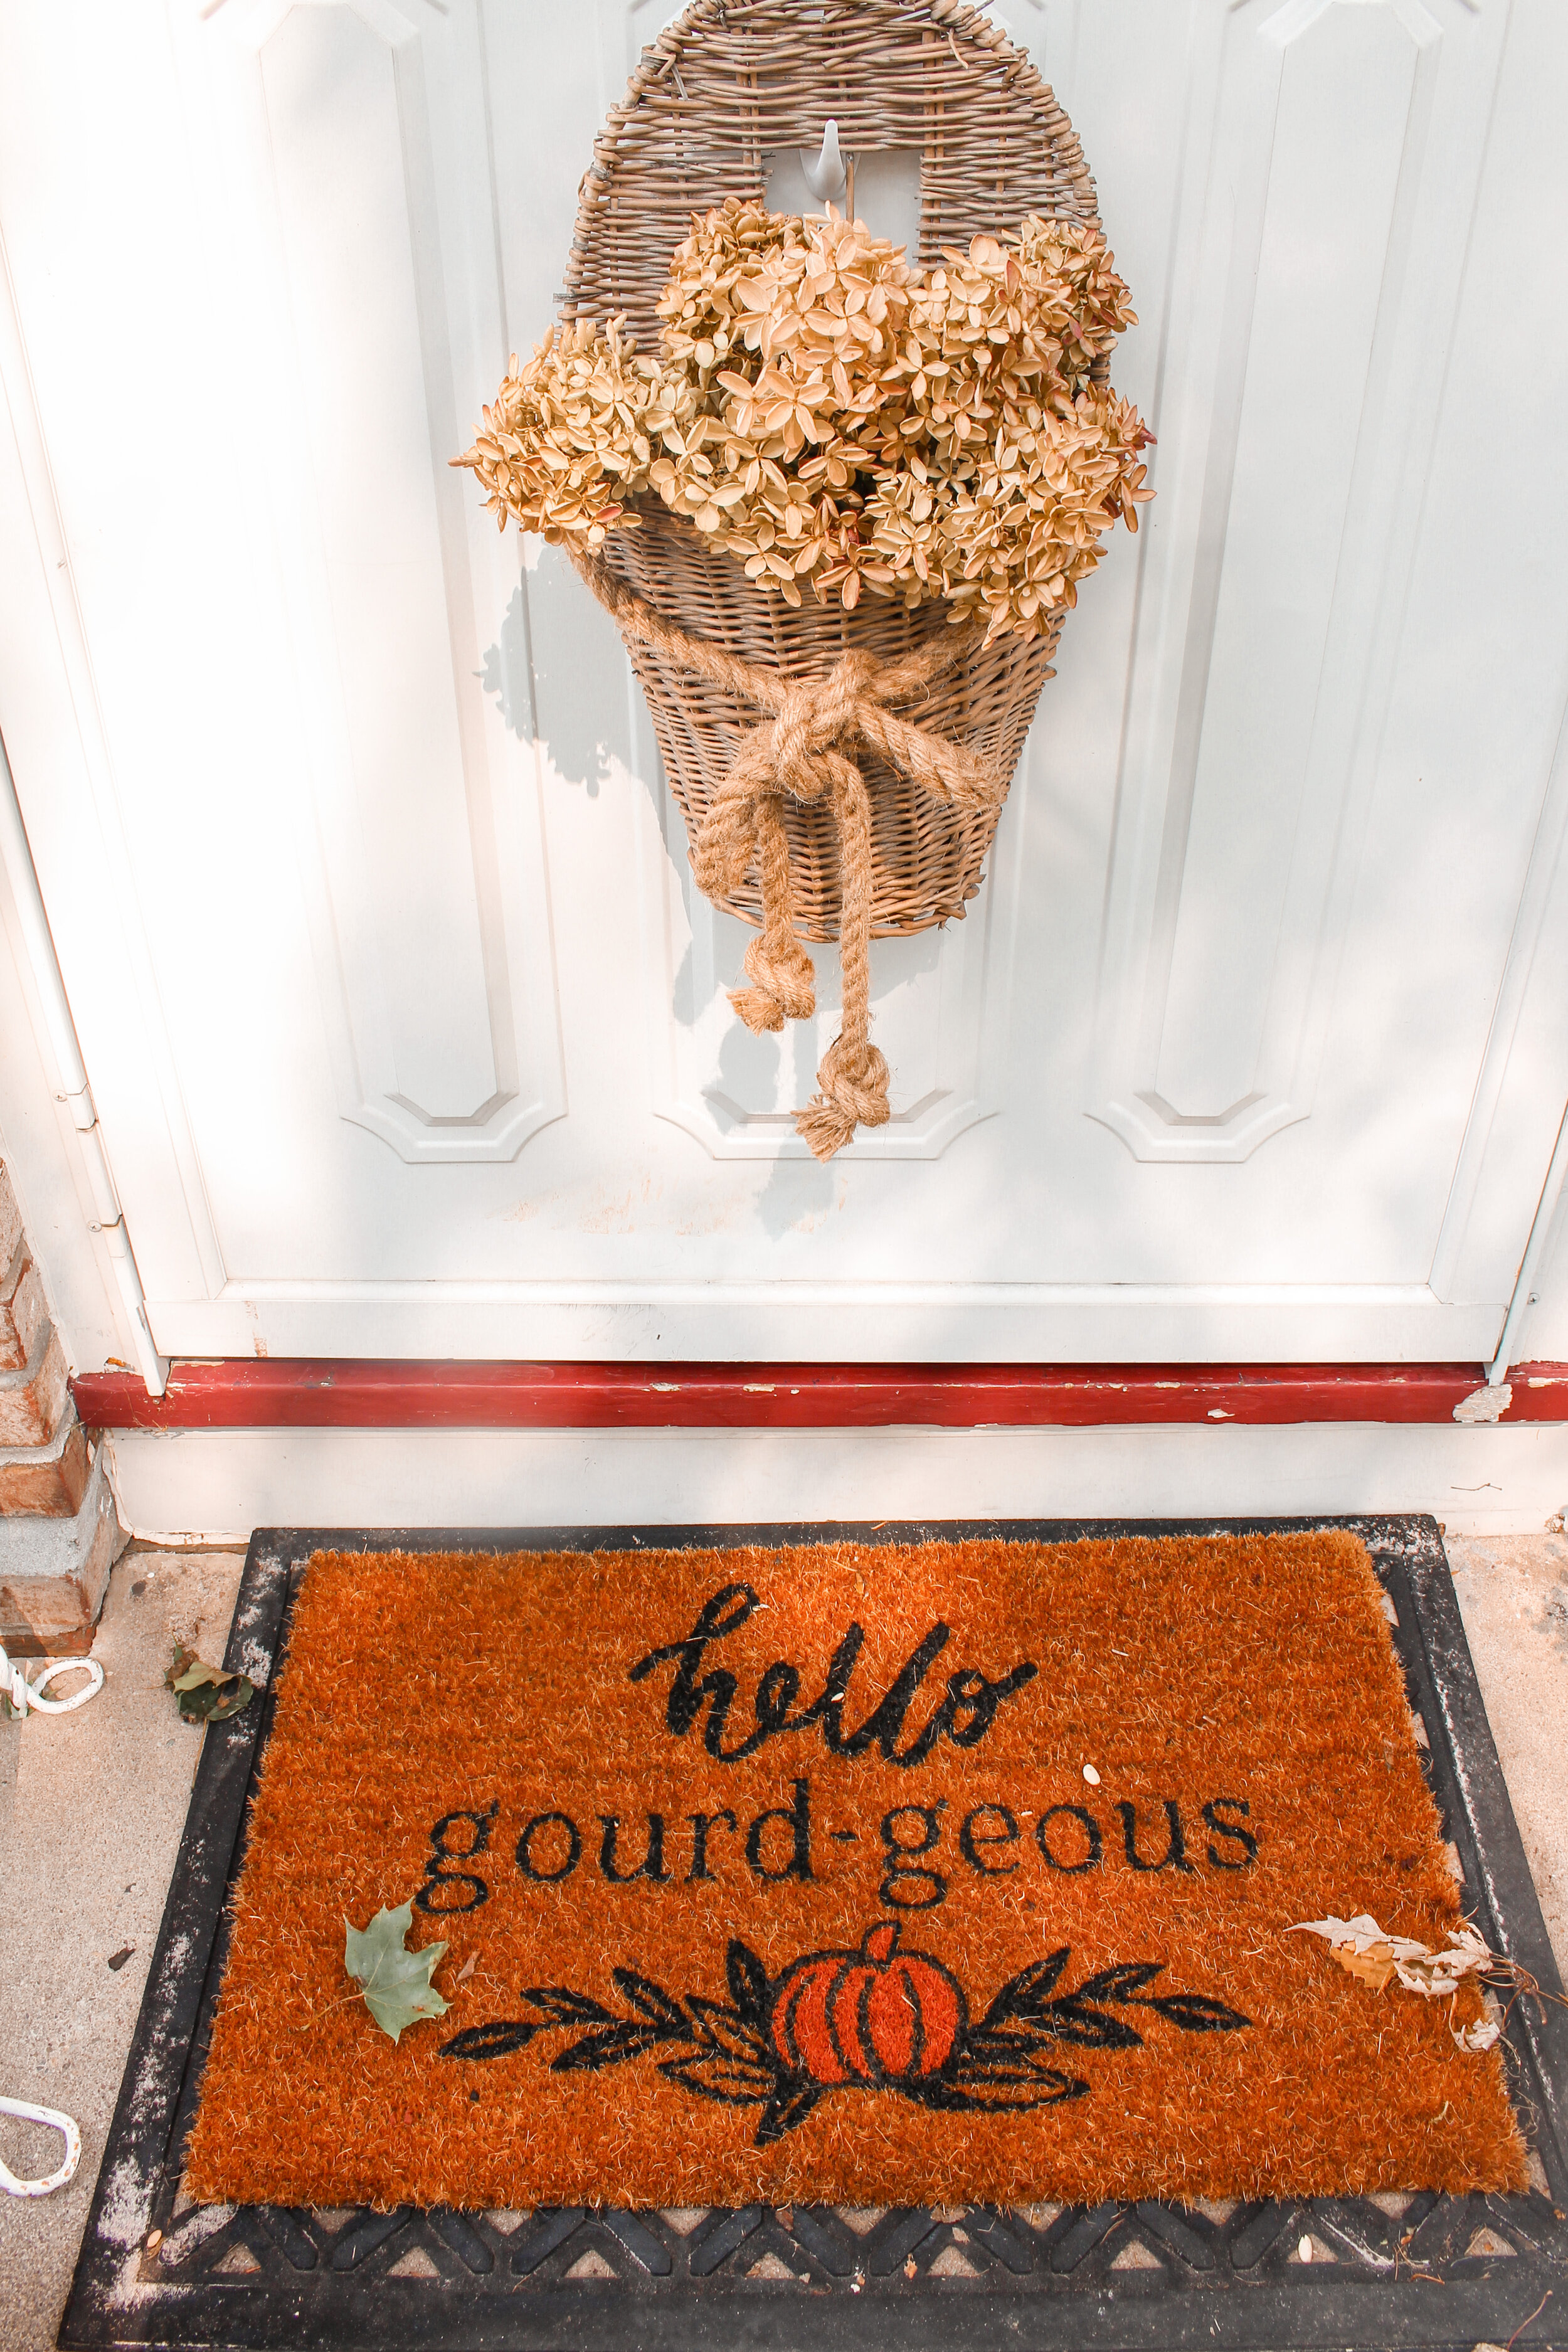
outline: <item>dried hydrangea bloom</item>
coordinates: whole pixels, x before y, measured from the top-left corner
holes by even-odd
[[[735,199],[702,216],[693,215],[691,233],[672,256],[670,273],[657,310],[663,320],[662,345],[670,364],[706,376],[741,349],[741,329],[748,314],[735,291],[741,279],[752,272],[759,257],[775,249],[791,227],[802,228],[805,225],[770,215],[761,203]]]
[[[953,500],[945,525],[952,553],[944,571],[944,592],[957,612],[973,611],[986,623],[988,639],[1005,634],[1036,635],[1058,611],[1077,603],[1077,584],[1098,563],[1105,532],[1117,518],[1136,528],[1136,504],[1148,496],[1138,456],[1148,438],[1137,414],[1111,394],[1087,390],[1063,410],[1043,411],[1021,441],[1002,435]]]
[[[676,256],[661,308],[667,358],[695,369],[712,408],[699,464],[671,453],[654,466],[649,479],[664,499],[743,562],[750,576],[798,604],[802,576],[837,568],[845,581],[852,575],[858,517],[876,460],[875,445],[858,436],[861,425],[885,411],[890,395],[886,378],[908,310],[910,273],[901,250],[831,212],[824,221],[768,215],[760,205],[733,201],[698,221]]]
[[[523,370],[514,365],[467,463],[479,474],[497,509],[551,537],[597,548],[610,529],[636,525],[635,499],[655,493],[770,592],[798,606],[805,584],[851,609],[865,588],[913,604],[944,596],[955,619],[979,618],[989,634],[1038,634],[1075,595],[1117,520],[1136,530],[1136,506],[1150,496],[1141,456],[1150,438],[1133,409],[1092,381],[1092,371],[1134,316],[1102,237],[1080,225],[1030,217],[1014,238],[979,236],[926,277],[858,222],[770,215],[760,203],[736,199],[698,218],[675,255],[661,303],[663,360],[638,357],[617,331],[578,322],[546,341]]]
[[[863,224],[848,222],[832,211],[822,220],[770,215],[759,204],[733,200],[693,223],[691,235],[677,250],[659,307],[666,356],[674,364],[694,367],[704,378],[721,369],[731,379],[753,380],[774,358],[788,354],[792,373],[803,382],[831,374],[845,412],[863,400],[868,415],[877,406],[879,371],[896,347],[909,308],[911,276],[902,249],[871,236]]]
[[[636,528],[637,518],[628,502],[647,488],[648,465],[666,434],[679,434],[696,411],[697,396],[685,379],[637,354],[616,320],[605,331],[579,320],[552,330],[521,366],[515,356],[471,448],[454,462],[475,471],[502,529],[509,516],[554,544],[569,539],[595,550],[613,528]]]

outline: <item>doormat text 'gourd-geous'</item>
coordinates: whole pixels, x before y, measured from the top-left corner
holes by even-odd
[[[1370,1564],[1353,1538],[1334,1533],[1272,1538],[474,1557],[318,1555],[300,1592],[235,1908],[234,1936],[187,2169],[198,2197],[291,2203],[690,2205],[802,2199],[871,2204],[1295,2194],[1521,2186],[1525,2161],[1497,2053],[1461,2049],[1453,2033],[1481,2013],[1473,1984],[1445,2006],[1374,1990],[1292,1925],[1361,1913],[1435,1946],[1461,1916]],[[411,1946],[446,1942],[434,1979],[447,2014],[384,2034],[343,1972],[344,1924],[411,1901]]]

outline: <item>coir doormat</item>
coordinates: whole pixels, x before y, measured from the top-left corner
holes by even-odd
[[[1498,2052],[1460,2047],[1480,1996],[1433,2002],[1352,1976],[1300,1922],[1369,1913],[1389,1932],[1438,1946],[1461,1916],[1370,1562],[1353,1536],[1334,1531],[1259,1537],[482,1556],[318,1554],[305,1575],[256,1803],[186,2179],[196,2198],[279,2206],[646,2206],[1251,2198],[1522,2188],[1526,2164]],[[343,1971],[344,1929],[412,1899],[411,1945],[446,1944],[433,1980],[448,2009],[389,2038]]]

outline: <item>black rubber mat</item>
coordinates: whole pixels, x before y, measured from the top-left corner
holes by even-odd
[[[1521,2197],[1386,2197],[1179,2208],[1156,2202],[1013,2210],[943,2206],[869,2213],[826,2208],[503,2213],[190,2206],[181,2196],[182,2160],[225,1958],[225,1897],[240,1857],[249,1790],[272,1718],[271,1678],[303,1566],[317,1548],[494,1550],[986,1537],[1055,1542],[1084,1536],[1282,1532],[1325,1524],[1348,1527],[1366,1540],[1394,1612],[1393,1635],[1427,1741],[1423,1760],[1465,1878],[1465,1906],[1489,1940],[1555,1993],[1562,1990],[1480,1698],[1436,1525],[1424,1517],[1322,1521],[999,1522],[628,1529],[265,1530],[252,1539],[226,1662],[268,1687],[264,1704],[207,1730],[186,1830],[60,2337],[62,2347],[342,2347],[342,2352],[651,2352],[707,2346],[731,2352],[933,2351],[940,2347],[1473,2347],[1568,2345],[1568,2009],[1521,1999],[1509,2014],[1510,2081],[1531,2154],[1532,2191]]]

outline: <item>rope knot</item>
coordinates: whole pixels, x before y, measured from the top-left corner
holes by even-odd
[[[832,784],[832,761],[823,756],[858,731],[858,708],[875,674],[875,664],[863,651],[851,650],[826,674],[788,685],[767,738],[776,785],[805,803],[814,802]]]
[[[852,1138],[858,1125],[879,1126],[890,1118],[888,1064],[879,1050],[867,1039],[856,1040],[842,1033],[824,1057],[817,1072],[819,1093],[808,1108],[796,1115],[796,1128],[818,1160],[826,1160]]]

